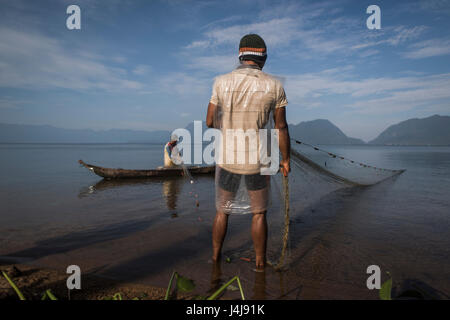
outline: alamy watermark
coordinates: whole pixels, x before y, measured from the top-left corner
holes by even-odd
[[[72,30],[81,30],[81,10],[78,5],[72,4],[67,7],[66,13],[70,15],[66,20],[66,25],[67,29]],[[381,8],[377,5],[369,5],[366,10],[366,14],[372,14],[367,18],[366,23],[367,28],[371,30],[376,29],[381,29]]]
[[[191,132],[186,129],[182,128],[177,129],[172,132],[172,136],[176,136],[178,140],[177,148],[180,155],[172,158],[172,160],[176,165],[187,164],[204,164],[211,165],[215,164],[238,165],[260,165],[260,175],[273,175],[277,173],[279,169],[279,129],[249,129],[245,130],[241,129],[220,129],[208,128],[203,134],[202,121],[194,121],[194,131],[192,137]],[[204,149],[203,142],[210,142]]]
[[[371,275],[367,278],[366,285],[369,290],[377,289],[381,289],[381,270],[379,266],[377,265],[371,265],[367,267],[366,273]]]
[[[77,5],[69,5],[66,10],[66,13],[71,15],[67,18],[66,23],[66,25],[67,29],[72,30],[80,30],[81,28],[81,10],[79,6]]]
[[[367,18],[366,23],[367,28],[371,30],[376,29],[381,29],[381,10],[379,6],[375,5],[371,5],[367,7],[366,13],[371,15]]]
[[[71,275],[67,278],[66,283],[66,285],[69,290],[77,289],[81,289],[81,270],[79,266],[77,265],[69,265],[66,270],[66,273]]]

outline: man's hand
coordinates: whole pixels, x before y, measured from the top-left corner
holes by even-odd
[[[290,167],[290,159],[284,160],[283,158],[280,163],[280,167],[281,171],[286,178],[291,170]]]
[[[275,129],[279,130],[279,148],[281,152],[282,159],[280,163],[280,167],[282,172],[285,177],[287,177],[290,171],[290,138],[288,129],[288,125],[286,121],[286,114],[285,107],[280,107],[275,110],[274,115],[275,125]]]
[[[210,102],[208,106],[206,121],[206,123],[207,127],[212,128],[214,128],[214,120],[216,109],[216,105]]]

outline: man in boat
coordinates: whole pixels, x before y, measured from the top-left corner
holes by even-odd
[[[165,144],[164,151],[164,167],[175,167],[177,166],[173,161],[172,159],[176,159],[179,157],[178,150],[176,146],[178,142],[178,137],[176,136],[172,136],[169,142]]]
[[[264,40],[256,34],[247,34],[241,40],[239,46],[239,56],[240,64],[234,71],[216,78],[208,107],[206,123],[208,127],[220,129],[223,137],[227,129],[242,130],[259,130],[267,127],[273,116],[275,130],[279,130],[279,146],[282,157],[280,164],[281,170],[286,177],[290,171],[290,141],[285,112],[287,101],[283,87],[280,81],[262,71],[267,57],[267,52]],[[230,164],[225,162],[216,166],[216,214],[213,224],[212,237],[213,253],[212,258],[213,262],[219,262],[223,243],[227,229],[230,204],[239,196],[238,189],[244,187],[249,199],[249,205],[252,215],[251,235],[253,240],[256,262],[256,271],[264,270],[266,259],[267,227],[266,214],[269,203],[269,195],[270,176],[261,174],[261,160],[256,163],[248,163],[249,156],[250,142],[246,143],[245,151],[238,149],[230,152],[245,154],[246,163]],[[229,151],[229,145],[222,150]],[[233,137],[232,148],[235,146]]]

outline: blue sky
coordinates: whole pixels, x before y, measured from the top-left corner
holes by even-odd
[[[329,119],[350,136],[371,140],[391,124],[413,117],[425,117],[435,114],[450,115],[450,0],[402,1],[200,1],[177,0],[117,1],[74,0],[46,1],[0,0],[0,123],[47,124],[59,127],[103,129],[120,128],[143,130],[172,129],[185,126],[190,121],[204,119],[214,77],[232,70],[238,65],[237,55],[239,39],[247,33],[258,33],[264,38],[268,47],[268,58],[264,71],[279,76],[283,81],[289,103],[287,111],[288,121],[292,123],[320,118]],[[66,25],[66,7],[75,3],[81,7],[81,30],[67,30]],[[376,3],[381,9],[381,30],[369,30],[366,26],[366,7]]]

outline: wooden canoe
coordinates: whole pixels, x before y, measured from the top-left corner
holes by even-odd
[[[167,168],[161,167],[161,168],[145,170],[139,170],[115,168],[106,168],[92,165],[88,164],[81,160],[77,161],[83,166],[90,170],[99,176],[108,179],[120,179],[141,178],[164,177],[184,176],[183,170],[181,167]],[[194,175],[203,174],[213,174],[215,170],[215,166],[192,166],[188,167],[189,173]]]

